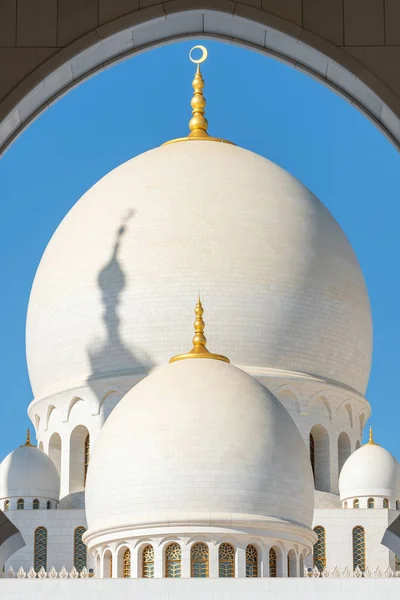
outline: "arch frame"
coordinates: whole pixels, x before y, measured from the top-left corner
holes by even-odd
[[[0,104],[0,146],[4,150],[42,111],[77,85],[100,70],[137,53],[169,41],[199,37],[225,40],[237,45],[244,46],[278,59],[310,75],[334,90],[366,115],[396,147],[400,148],[400,98],[344,45],[336,44],[304,27],[260,9],[237,2],[191,0],[189,6],[180,2],[166,2],[137,10],[96,27],[60,49],[49,50],[50,57],[38,65],[9,92]]]

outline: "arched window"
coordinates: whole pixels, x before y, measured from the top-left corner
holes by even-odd
[[[172,543],[167,546],[165,555],[166,559],[166,564],[165,569],[166,577],[171,578],[181,578],[181,549],[179,543]]]
[[[400,510],[400,501],[398,498],[396,501],[396,510]]]
[[[387,498],[384,498],[383,503],[383,508],[387,509],[388,507],[389,509],[389,502]]]
[[[48,450],[48,454],[51,459],[55,465],[57,469],[59,474],[61,474],[61,463],[62,443],[60,435],[56,432],[52,434],[52,435],[49,441]]]
[[[397,555],[395,555],[395,572],[400,572],[400,557]]]
[[[246,549],[246,577],[251,578],[258,577],[258,553],[257,548],[253,545],[248,545]]]
[[[222,543],[219,547],[219,577],[224,578],[230,578],[235,577],[235,551],[232,545],[228,543]]]
[[[90,439],[88,429],[82,425],[77,425],[71,432],[69,441],[70,449],[69,480],[69,493],[84,491],[85,486],[89,453]]]
[[[316,425],[312,427],[310,434],[310,455],[311,465],[313,469],[315,488],[320,491],[329,492],[331,491],[330,475],[330,441],[328,431],[321,425]]]
[[[84,526],[80,526],[75,529],[74,534],[74,565],[78,572],[81,572],[83,568],[87,566],[87,549],[85,544],[82,539],[83,534],[87,531]]]
[[[4,511],[8,511],[9,509],[10,504],[9,500],[5,500],[4,503]]]
[[[18,498],[17,505],[17,509],[21,510],[24,509],[24,500],[20,498],[19,500]]]
[[[310,433],[309,437],[310,455],[310,459],[314,480],[315,482],[315,444],[313,435]]]
[[[344,501],[344,509],[347,509],[348,508],[348,504],[347,501]]]
[[[338,473],[340,474],[342,468],[344,464],[349,457],[351,453],[351,445],[349,437],[344,431],[338,436]]]
[[[297,572],[296,563],[296,555],[294,551],[295,550],[289,550],[287,557],[287,569],[288,577],[296,577],[296,570]]]
[[[52,508],[52,504],[50,500],[48,501],[47,502],[47,509],[51,509]]]
[[[129,548],[126,548],[124,552],[123,559],[123,578],[130,578],[131,574],[131,553]]]
[[[269,555],[269,577],[272,577],[276,578],[277,576],[277,559],[276,552],[274,548],[270,548]]]
[[[85,439],[84,446],[84,483],[86,483],[86,480],[89,462],[90,454],[90,437],[89,433],[88,433]]]
[[[319,571],[322,572],[326,565],[326,535],[324,527],[320,526],[314,527],[314,532],[317,534],[318,538],[313,547],[313,566],[316,566]]]
[[[209,553],[207,544],[200,542],[193,544],[191,551],[191,576],[195,578],[207,578],[209,574]]]
[[[304,577],[304,558],[303,554],[300,554],[299,561],[299,575],[300,577]]]
[[[39,499],[34,499],[33,502],[33,509],[39,509],[40,505]]]
[[[357,499],[356,498],[353,502],[353,507],[354,509],[358,509],[359,507],[359,500]]]
[[[142,557],[142,576],[145,578],[154,578],[154,549],[151,545],[147,545],[143,550]]]
[[[40,526],[35,530],[34,535],[34,569],[37,573],[42,567],[47,571],[47,528]]]
[[[374,507],[374,500],[373,498],[369,498],[367,503],[367,507],[370,509],[373,509]]]
[[[353,551],[353,569],[354,571],[358,565],[361,571],[365,570],[366,555],[365,540],[365,533],[364,528],[360,526],[353,527],[352,535]]]
[[[111,551],[107,549],[104,553],[103,558],[103,578],[112,578],[112,556]]]

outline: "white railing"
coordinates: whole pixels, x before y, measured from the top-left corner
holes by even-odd
[[[389,566],[384,572],[378,566],[373,572],[368,566],[363,573],[358,566],[355,570],[351,570],[347,567],[341,571],[337,566],[332,571],[326,568],[322,571],[318,571],[317,567],[308,570],[305,566],[304,571],[304,576],[310,578],[334,579],[363,578],[389,578],[398,577],[400,580],[400,571],[393,571]],[[27,573],[21,566],[16,573],[12,566],[4,573],[0,573],[0,578],[37,579],[69,579],[67,578],[76,579],[80,578],[86,579],[94,576],[94,571],[89,572],[85,566],[79,573],[74,566],[69,572],[64,566],[59,572],[53,567],[47,572],[42,566],[37,573],[32,566]]]
[[[326,568],[322,571],[319,571],[317,567],[310,569],[304,568],[304,576],[312,578],[348,579],[349,578],[385,578],[400,577],[400,571],[394,571],[389,567],[382,571],[379,566],[374,570],[367,567],[364,572],[357,566],[355,570],[351,570],[347,567],[341,571],[336,565],[332,571]]]
[[[37,572],[31,567],[27,573],[22,566],[15,572],[12,566],[10,566],[6,573],[0,573],[0,577],[4,578],[33,579],[37,578],[40,579],[57,579],[55,578],[65,579],[69,578],[76,579],[80,578],[85,579],[94,576],[93,572],[89,572],[85,566],[79,573],[74,566],[69,572],[64,566],[59,572],[53,567],[47,572],[43,567]]]

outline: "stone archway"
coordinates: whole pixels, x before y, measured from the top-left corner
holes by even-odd
[[[400,58],[400,4],[394,0],[244,0],[237,2],[229,0],[168,0],[158,4],[156,0],[49,0],[4,0],[0,7],[0,145],[3,150],[19,135],[30,122],[60,96],[99,70],[128,56],[169,40],[188,37],[219,38],[274,56],[312,75],[344,96],[369,117],[396,146],[400,148],[400,80],[398,69]]]

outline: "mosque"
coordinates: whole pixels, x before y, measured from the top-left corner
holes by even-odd
[[[400,515],[400,465],[370,432],[369,443],[360,444],[371,410],[365,395],[371,366],[372,324],[367,290],[357,259],[341,228],[323,204],[295,178],[269,160],[208,133],[200,63],[207,57],[206,48],[198,46],[201,52],[194,77],[190,133],[127,161],[102,178],[72,208],[51,238],[36,273],[29,302],[26,331],[27,360],[34,398],[27,410],[36,434],[37,446],[29,439],[3,459],[0,468],[0,507],[22,535],[25,544],[2,565],[4,577],[163,578],[299,578],[308,576],[369,577],[400,572],[400,559],[381,542],[388,526]]]

